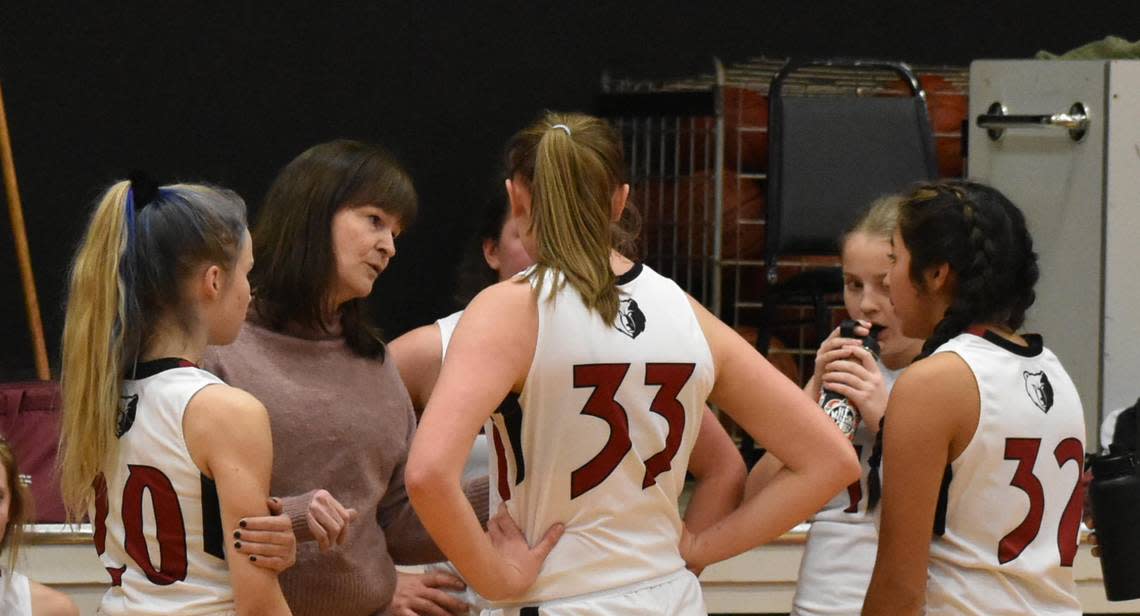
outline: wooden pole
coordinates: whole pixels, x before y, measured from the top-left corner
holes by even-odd
[[[42,323],[24,222],[23,212],[19,194],[2,91],[0,87],[0,157],[13,235],[20,271],[29,328],[31,334],[37,375],[40,380],[51,380]]]

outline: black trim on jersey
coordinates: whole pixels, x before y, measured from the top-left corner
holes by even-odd
[[[220,511],[220,504],[215,481],[202,474],[200,476],[201,492],[204,551],[222,560],[226,559],[223,543],[223,529]]]
[[[938,502],[936,509],[933,532],[937,536],[943,536],[945,532],[948,503],[948,493],[953,474],[951,465],[947,464],[945,468],[939,492]]]
[[[630,283],[640,275],[644,268],[642,262],[636,262],[628,271],[616,277],[616,285],[624,285]]]
[[[128,380],[139,380],[154,376],[164,371],[177,368],[185,368],[187,367],[196,368],[197,365],[185,359],[173,357],[169,357],[140,362],[130,368],[124,378]]]
[[[514,485],[518,485],[525,479],[525,466],[522,449],[522,411],[519,401],[519,394],[511,393],[501,403],[497,411],[503,418],[515,462],[516,474]]]
[[[1037,334],[1023,334],[1022,336],[1028,344],[1025,346],[1020,345],[997,334],[991,330],[987,329],[980,333],[976,331],[970,331],[971,334],[978,335],[987,341],[995,345],[1016,355],[1029,358],[1036,357],[1042,353],[1043,349],[1043,339],[1041,335]]]

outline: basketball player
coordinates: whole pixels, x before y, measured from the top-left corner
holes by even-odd
[[[233,553],[221,529],[234,526],[243,515],[265,515],[273,454],[266,409],[249,394],[228,386],[196,365],[207,344],[227,344],[236,337],[251,297],[247,276],[253,262],[243,200],[228,190],[184,183],[160,188],[140,177],[111,185],[95,209],[73,263],[63,338],[61,484],[65,503],[73,519],[87,512],[95,527],[94,543],[112,583],[100,603],[100,614],[290,614],[274,574]]]
[[[800,615],[857,615],[861,610],[874,563],[878,538],[873,517],[867,514],[866,479],[870,471],[868,461],[893,382],[921,350],[922,340],[904,336],[890,301],[886,279],[890,271],[891,238],[901,197],[886,197],[875,202],[840,240],[845,307],[850,316],[861,321],[856,334],[867,336],[871,323],[884,327],[879,335],[880,355],[877,360],[858,340],[840,337],[838,327],[822,344],[816,356],[816,370],[804,389],[813,400],[819,400],[822,387],[845,396],[854,404],[862,417],[852,441],[862,466],[862,477],[830,500],[813,518],[801,561],[791,614]],[[782,465],[774,455],[764,455],[749,476],[748,495],[763,485]]]
[[[883,484],[880,544],[863,614],[1080,614],[1072,573],[1083,500],[1079,487],[1084,450],[1084,420],[1078,393],[1062,365],[1037,335],[1016,333],[1033,301],[1039,266],[1022,212],[997,190],[971,182],[947,182],[920,186],[903,202],[893,239],[894,261],[890,277],[890,293],[905,336],[926,338],[920,358],[899,377],[889,400],[882,444]]]
[[[476,591],[498,605],[490,614],[704,614],[699,584],[685,564],[698,569],[776,537],[858,476],[858,463],[848,442],[809,399],[744,341],[666,278],[615,253],[612,225],[622,214],[628,194],[619,135],[607,123],[585,115],[551,113],[514,136],[508,149],[508,197],[535,266],[520,276],[487,289],[470,304],[449,344],[448,354],[409,456],[406,479],[411,500],[432,536]],[[684,533],[676,502],[707,398],[712,400],[783,459],[789,467],[732,514],[698,535]],[[490,416],[503,450],[499,460],[509,491],[504,507],[524,531],[494,522],[485,536],[459,487],[460,472],[474,436]],[[490,415],[511,392],[519,395],[519,413]]]
[[[21,484],[17,461],[10,444],[0,436],[0,550],[6,558],[0,564],[0,614],[7,616],[78,616],[79,612],[76,606],[66,594],[29,579],[15,569],[19,556],[24,525],[30,521],[33,503],[30,492]]]
[[[702,414],[700,430],[689,461],[689,470],[698,481],[685,511],[684,522],[694,532],[707,528],[737,507],[743,493],[746,470],[743,460],[730,437],[712,412],[706,408]],[[458,311],[431,324],[417,328],[395,339],[389,346],[414,404],[422,411],[434,386],[451,337],[464,311]],[[507,280],[534,263],[525,250],[517,223],[506,207],[491,207],[488,212],[491,225],[484,224],[480,239],[482,260],[499,282]],[[506,475],[499,477],[497,465],[490,462],[486,435],[479,433],[462,474],[464,479],[490,473],[491,485],[497,488],[490,497],[491,509],[495,511],[502,500],[510,498]],[[509,396],[498,412],[509,413],[517,406],[517,396]],[[464,595],[469,604],[481,604],[483,600],[468,590]],[[487,423],[486,431],[494,431],[493,424]],[[500,436],[496,449],[504,447]]]

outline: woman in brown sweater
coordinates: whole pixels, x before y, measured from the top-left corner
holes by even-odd
[[[395,565],[431,562],[442,558],[411,509],[403,484],[403,468],[416,424],[410,399],[379,335],[369,321],[364,300],[395,253],[395,239],[416,215],[417,197],[408,173],[385,151],[377,146],[342,140],[314,146],[289,163],[271,185],[254,231],[254,304],[235,344],[211,349],[203,364],[227,382],[250,392],[265,404],[270,415],[275,455],[272,486],[276,508],[286,516],[298,543],[295,565],[281,573],[280,582],[294,614],[335,614],[348,616],[387,613],[398,593]],[[234,531],[235,547],[263,566],[284,568],[287,561],[274,562],[273,550],[285,518],[248,518]],[[435,574],[406,585],[400,597],[403,604],[421,603],[434,610],[452,600],[431,585],[463,586],[458,580]],[[476,510],[486,512],[487,483],[484,477],[467,488]]]

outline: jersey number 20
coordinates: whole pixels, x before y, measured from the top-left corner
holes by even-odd
[[[612,473],[632,447],[629,431],[629,420],[627,412],[616,400],[617,393],[630,367],[626,364],[597,364],[577,365],[573,367],[573,387],[578,388],[592,387],[593,391],[580,413],[602,419],[610,426],[610,436],[601,451],[571,474],[571,499],[576,498],[600,484]],[[648,410],[665,418],[668,428],[664,448],[644,461],[645,469],[642,485],[643,489],[653,485],[658,475],[669,470],[673,459],[680,447],[685,424],[685,408],[676,398],[693,373],[695,365],[690,363],[648,363],[645,372],[645,385],[659,388]]]
[[[123,490],[122,520],[125,533],[124,542],[125,550],[138,565],[151,583],[162,586],[186,579],[188,566],[185,529],[178,497],[169,478],[155,467],[129,464],[129,474]],[[100,557],[104,552],[107,532],[106,519],[109,507],[105,483],[101,476],[96,483],[96,502],[94,543]],[[156,568],[152,562],[143,531],[143,490],[149,491],[153,505],[160,556],[160,565]],[[107,569],[112,578],[112,585],[119,586],[125,567]]]

